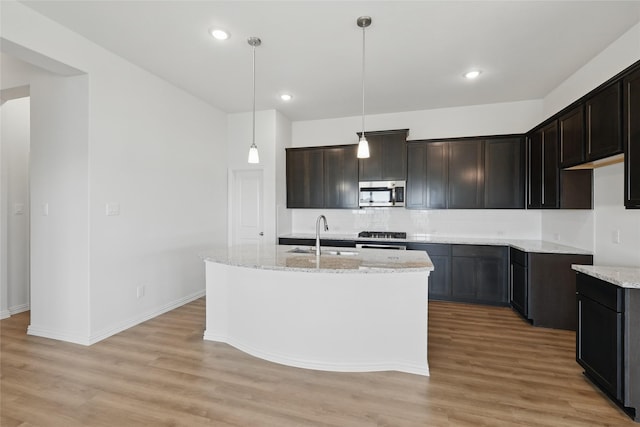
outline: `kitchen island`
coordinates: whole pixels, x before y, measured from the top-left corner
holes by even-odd
[[[322,253],[318,258],[312,248],[274,245],[254,245],[219,249],[202,254],[206,267],[206,328],[203,339],[224,342],[254,356],[290,366],[331,371],[357,372],[393,370],[429,376],[427,357],[427,303],[428,275],[434,268],[426,253],[417,251],[392,251],[381,249],[322,248]]]

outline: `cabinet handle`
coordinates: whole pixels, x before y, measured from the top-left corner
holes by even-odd
[[[590,156],[592,152],[592,145],[591,118],[591,113],[592,107],[591,109],[591,104],[587,104],[587,129],[588,135],[587,133],[588,149],[587,147],[588,155]]]
[[[531,186],[532,182],[531,178],[532,174],[531,167],[531,146],[532,142],[531,138],[527,138],[528,160],[528,204],[530,205],[532,204],[531,197]]]
[[[545,133],[543,130],[542,135],[541,147],[542,157],[541,162],[542,166],[541,193],[541,203],[543,207],[545,204],[545,177],[546,173],[545,168],[545,147],[546,143],[545,138]]]

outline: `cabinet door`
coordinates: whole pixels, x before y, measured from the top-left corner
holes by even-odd
[[[324,181],[323,150],[313,148],[311,149],[287,149],[286,155],[287,208],[320,208],[324,207]]]
[[[365,133],[369,145],[370,157],[365,159],[359,159],[359,181],[378,181],[382,180],[383,148],[383,135],[374,135]]]
[[[430,255],[430,258],[434,266],[434,271],[431,272],[429,276],[429,287],[428,291],[430,299],[436,299],[449,300],[452,294],[451,285],[451,258],[447,255]]]
[[[584,107],[582,104],[559,118],[560,163],[561,168],[569,167],[585,162],[585,152],[584,148],[585,144],[584,133]]]
[[[542,131],[540,130],[532,133],[527,137],[528,161],[528,165],[527,169],[528,173],[528,185],[527,208],[542,208],[542,174],[543,170],[542,153]]]
[[[630,208],[640,208],[640,69],[628,76],[624,80],[624,125],[625,133],[624,137],[625,145],[625,207]]]
[[[406,139],[406,133],[395,133],[393,134],[388,134],[383,136],[382,145],[382,167],[381,180],[407,180],[407,162]]]
[[[557,122],[555,121],[543,128],[542,137],[542,157],[543,161],[542,168],[543,172],[542,189],[542,195],[541,204],[543,208],[557,208],[559,205],[559,191],[558,146],[558,129]]]
[[[485,140],[484,194],[484,208],[490,209],[503,208],[524,209],[524,159],[523,140],[519,138],[502,138],[502,139]]]
[[[358,208],[359,202],[357,145],[324,148],[324,208]]]
[[[577,360],[591,378],[618,400],[622,400],[622,314],[608,308],[578,293],[578,318],[576,356]]]
[[[460,256],[452,256],[451,261],[452,295],[455,299],[467,301],[477,301],[476,265],[476,261],[474,257]]]
[[[411,143],[407,145],[408,161],[407,171],[406,196],[406,208],[411,209],[427,209],[427,143]]]
[[[610,156],[622,152],[622,134],[621,129],[622,123],[621,104],[621,87],[619,81],[596,94],[586,102],[587,154],[587,159],[589,161]]]
[[[449,142],[449,164],[448,207],[451,209],[482,208],[484,204],[484,141],[478,140],[473,140],[469,141],[459,141]]]
[[[518,263],[512,262],[511,265],[510,277],[511,285],[511,305],[526,318],[528,318],[528,292],[527,269],[526,267]]]
[[[359,181],[376,181],[407,180],[407,161],[406,142],[407,130],[401,130],[399,131],[383,131],[379,132],[365,133],[367,139],[369,144],[370,158],[359,160]]]
[[[440,142],[425,142],[421,143],[410,143],[407,147],[408,156],[407,183],[407,202],[406,207],[410,209],[445,209],[447,205],[448,167],[448,148],[446,143]]]
[[[504,255],[496,253],[496,256],[486,256],[477,258],[476,263],[477,297],[479,301],[500,304],[504,304],[508,303],[507,286],[507,276],[506,278],[507,266],[506,253],[507,249],[503,247]]]

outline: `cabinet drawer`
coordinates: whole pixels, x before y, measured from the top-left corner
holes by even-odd
[[[585,296],[614,311],[620,313],[624,311],[624,296],[623,289],[615,285],[606,282],[585,274],[577,273],[576,285],[578,294]]]
[[[499,257],[506,256],[507,252],[507,248],[503,246],[494,246],[472,245],[459,245],[455,244],[457,245],[452,245],[452,256],[471,257]]]
[[[422,250],[427,252],[429,256],[451,256],[451,245],[447,244],[431,243],[407,243],[407,250]]]
[[[512,263],[516,263],[527,268],[528,262],[527,252],[522,251],[514,248],[510,248],[510,258]]]

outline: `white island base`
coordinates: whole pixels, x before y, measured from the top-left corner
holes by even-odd
[[[270,361],[290,366],[329,371],[358,372],[393,370],[429,376],[427,357],[427,283],[429,271],[414,269],[401,270],[394,272],[369,270],[365,272],[306,271],[298,269],[268,269],[235,265],[206,260],[206,328],[204,339],[227,343],[249,354]]]

